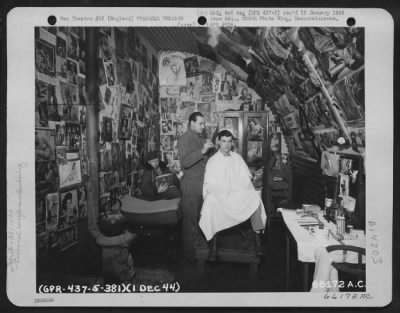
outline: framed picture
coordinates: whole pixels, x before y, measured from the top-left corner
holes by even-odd
[[[231,132],[234,138],[238,138],[239,130],[239,118],[235,117],[224,117],[223,122],[223,127]]]
[[[261,118],[257,117],[250,117],[249,115],[247,123],[247,135],[248,140],[263,140],[263,139],[264,127],[263,129]]]
[[[80,159],[75,159],[77,160],[68,160],[63,164],[59,164],[60,186],[60,188],[64,188],[73,186],[81,183],[82,179],[81,178],[81,164]]]

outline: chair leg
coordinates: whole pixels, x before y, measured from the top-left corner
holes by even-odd
[[[209,249],[208,260],[214,262],[217,260],[217,235],[214,235],[214,236],[209,243]]]

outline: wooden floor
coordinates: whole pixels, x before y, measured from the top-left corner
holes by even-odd
[[[244,232],[235,231],[231,234],[221,233],[219,252],[219,262],[207,262],[208,248],[205,241],[198,244],[198,253],[200,262],[184,263],[180,243],[176,260],[172,259],[166,244],[165,234],[152,234],[136,242],[133,250],[135,266],[143,268],[165,269],[172,273],[180,284],[183,292],[285,292],[285,236],[284,227],[279,221],[271,224],[270,231],[266,232],[263,240],[266,257],[258,258],[255,253],[255,241],[251,228]]]

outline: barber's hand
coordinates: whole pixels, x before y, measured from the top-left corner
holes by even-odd
[[[158,189],[158,192],[161,193],[167,190],[169,186],[169,184],[167,183],[161,183]]]
[[[205,154],[210,148],[214,147],[214,144],[210,141],[206,141],[203,146],[202,151],[201,149],[202,154]]]

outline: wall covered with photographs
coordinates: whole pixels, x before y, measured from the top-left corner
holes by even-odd
[[[85,63],[85,33],[82,28],[49,27],[35,29],[35,128],[36,193],[36,216],[37,250],[38,256],[45,255],[50,250],[62,251],[78,242],[80,231],[87,221],[87,209],[85,180],[87,176],[86,146],[86,120],[85,77],[86,72]]]
[[[160,130],[158,70],[158,62],[157,53],[151,45],[139,34],[135,28],[125,28],[109,27],[100,29],[99,36],[98,58],[100,102],[99,121],[100,146],[99,165],[100,206],[112,196],[110,191],[114,186],[119,193],[126,194],[135,190],[139,181],[139,173],[143,165],[143,161],[147,153],[153,151],[159,151],[160,141]]]
[[[35,107],[36,189],[36,212],[37,252],[38,256],[46,255],[50,251],[62,251],[78,243],[83,231],[87,231],[87,221],[86,182],[88,175],[86,140],[86,105],[87,101],[85,83],[86,66],[85,62],[86,44],[84,28],[42,27],[35,30],[36,96]],[[131,28],[108,28],[98,28],[99,110],[99,183],[100,205],[110,197],[110,189],[115,186],[119,192],[126,193],[138,183],[138,171],[147,152],[159,150],[158,66],[157,54],[151,46]]]
[[[99,192],[102,204],[111,196],[110,191],[115,187],[124,194],[136,189],[146,154],[151,151],[161,151],[161,157],[172,170],[179,169],[177,139],[186,130],[189,114],[198,110],[205,116],[207,137],[211,139],[219,125],[219,112],[232,111],[259,111],[272,110],[268,121],[270,150],[287,163],[287,153],[316,161],[321,159],[324,151],[337,151],[353,154],[363,154],[365,146],[364,71],[364,30],[359,28],[223,28],[219,29],[193,28],[188,29],[198,48],[199,55],[178,51],[156,51],[145,37],[134,28],[103,27],[98,29],[99,143]],[[88,174],[86,146],[86,43],[84,27],[37,27],[35,31],[35,87],[36,203],[38,254],[45,254],[48,249],[65,249],[79,241],[79,225],[87,220],[86,190],[85,183]]]
[[[196,111],[202,112],[205,119],[205,137],[212,139],[218,126],[229,128],[229,125],[219,125],[219,112],[226,111],[258,111],[265,110],[260,96],[235,74],[221,65],[201,56],[180,52],[171,52],[165,51],[160,53],[159,59],[160,103],[160,138],[162,157],[163,161],[173,170],[179,169],[177,145],[178,138],[186,131],[190,114]],[[237,134],[238,129],[232,129],[232,133]]]
[[[353,154],[363,153],[365,146],[364,73],[364,30],[360,28],[287,28],[273,27],[260,30],[258,34],[259,42],[255,50],[268,68],[261,64],[253,75],[257,77],[267,79],[270,83],[258,84],[255,88],[266,100],[274,113],[279,124],[287,140],[290,153],[318,161],[324,150],[340,151]],[[344,140],[337,141],[341,136]],[[336,118],[334,110],[338,113]]]

